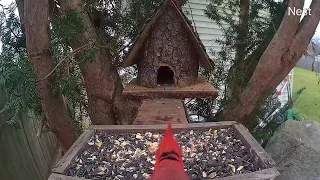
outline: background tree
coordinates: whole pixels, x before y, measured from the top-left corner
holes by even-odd
[[[258,103],[265,99],[287,75],[292,69],[305,51],[319,23],[320,17],[320,1],[313,0],[310,6],[312,10],[312,15],[306,15],[300,23],[300,16],[296,15],[289,15],[287,11],[277,32],[262,55],[256,68],[245,89],[241,91],[238,98],[234,99],[228,107],[223,111],[221,118],[224,120],[238,119],[236,120],[250,127],[250,117],[255,110]],[[304,3],[303,1],[295,0],[290,0],[288,3],[288,7],[293,8],[303,9]]]

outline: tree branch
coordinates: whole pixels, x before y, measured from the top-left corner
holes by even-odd
[[[270,63],[282,63],[280,62],[273,62],[268,58],[272,57],[275,59],[280,59],[283,55],[288,49],[292,43],[299,25],[300,21],[300,16],[296,15],[289,15],[289,7],[293,9],[294,7],[297,9],[302,9],[304,4],[303,1],[299,0],[291,0],[290,2],[289,0],[288,8],[284,17],[277,32],[271,41],[260,59],[255,71],[252,77],[254,78],[255,77],[255,73],[261,71],[267,74],[273,67],[272,66],[268,66],[268,68],[264,67],[267,65],[265,63],[269,64]],[[254,79],[250,79],[255,81],[257,81]]]
[[[309,15],[305,16],[300,24],[293,42],[292,45],[293,45],[292,50],[296,52],[299,52],[299,56],[303,56],[302,55],[305,50],[303,47],[307,46],[309,43],[310,42],[305,40],[307,39],[311,39],[312,38],[317,27],[319,23],[320,19],[320,1],[318,0],[313,0],[310,6],[311,12],[311,16]]]
[[[297,29],[296,34],[290,47],[284,54],[282,58],[282,64],[289,64],[291,65],[286,67],[289,69],[283,69],[283,71],[279,74],[275,75],[274,80],[272,86],[277,86],[276,82],[280,80],[278,79],[284,77],[287,75],[287,71],[290,71],[302,56],[304,53],[307,47],[310,42],[310,40],[313,36],[316,29],[319,23],[320,17],[320,1],[318,0],[313,0],[310,7],[312,9],[311,16],[309,15],[305,16],[302,21],[299,25]]]
[[[240,13],[239,17],[240,19],[240,23],[246,27],[248,27],[249,16],[249,12],[250,2],[249,0],[240,0]]]
[[[7,106],[6,106],[0,110],[0,114],[4,112],[6,109],[7,111]]]
[[[42,78],[38,81],[36,82],[42,81],[46,79],[59,67],[62,63],[63,62],[67,59],[68,59],[68,57],[64,57],[66,58],[62,58],[64,59],[60,61],[46,76]],[[89,44],[91,43],[87,44],[81,47],[74,50],[69,56],[72,56],[91,44]]]

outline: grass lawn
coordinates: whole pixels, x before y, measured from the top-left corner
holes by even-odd
[[[316,73],[311,71],[300,68],[295,68],[294,71],[294,78],[293,89],[294,93],[297,91],[301,88],[306,87],[306,88],[296,102],[294,106],[296,110],[304,116],[308,120],[315,120],[319,122],[320,122],[320,84],[318,84],[320,76]]]

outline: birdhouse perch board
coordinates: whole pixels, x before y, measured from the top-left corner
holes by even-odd
[[[185,87],[167,86],[158,86],[154,88],[150,88],[138,85],[137,81],[135,80],[131,81],[130,83],[126,85],[122,93],[123,97],[127,98],[128,99],[138,99],[136,100],[145,99],[156,99],[163,98],[174,99],[197,98],[205,98],[209,97],[213,98],[217,97],[218,93],[218,91],[202,77],[198,77],[195,81],[195,85]]]
[[[162,138],[167,125],[163,124],[161,125],[124,125],[92,126],[84,132],[70,149],[57,164],[53,170],[49,180],[58,180],[113,179],[148,179],[152,173],[155,151]],[[233,122],[218,122],[214,123],[184,124],[173,124],[173,129],[175,138],[181,145],[183,152],[183,158],[185,165],[185,169],[191,180],[204,179],[231,180],[245,179],[247,180],[260,179],[273,179],[280,174],[275,167],[275,163],[270,157],[251,135],[247,129],[240,124]]]

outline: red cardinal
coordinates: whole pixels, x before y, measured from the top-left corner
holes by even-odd
[[[153,174],[152,175],[150,180],[190,180],[190,179],[187,174],[184,170],[184,164],[182,158],[182,150],[180,146],[176,140],[174,139],[171,124],[168,124],[168,127],[164,135],[164,137],[158,148],[156,152],[156,161]]]

